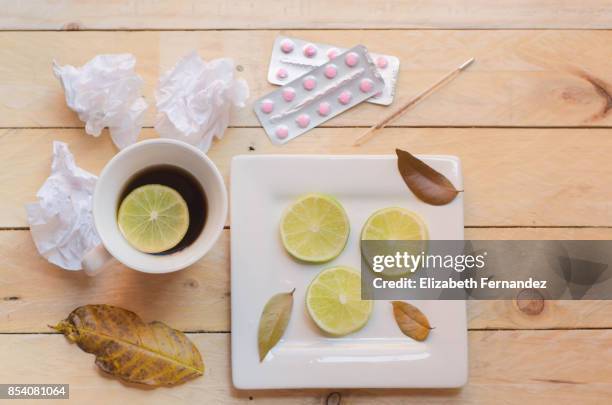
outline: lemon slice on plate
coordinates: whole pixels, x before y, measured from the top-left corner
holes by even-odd
[[[300,198],[287,208],[281,220],[280,231],[283,244],[287,251],[294,257],[305,262],[320,263],[329,261],[337,257],[343,250],[347,242],[350,228],[348,219],[344,209],[338,201],[332,197],[320,194],[308,194]]]
[[[150,184],[136,188],[127,195],[121,203],[118,212],[117,220],[119,228],[128,243],[138,250],[147,253],[159,253],[175,247],[184,237],[189,227],[189,214],[187,204],[180,194],[172,188],[157,184]]]
[[[415,213],[406,209],[398,207],[391,207],[379,210],[370,216],[363,227],[361,235],[361,240],[428,240],[428,230],[426,225],[422,219]]]
[[[313,320],[322,331],[334,336],[343,336],[361,329],[367,322],[371,314],[373,305],[372,301],[361,299],[361,277],[358,272],[347,267],[338,266],[326,269],[320,272],[313,280],[308,288],[306,296],[306,304],[308,312]]]
[[[368,263],[372,263],[371,258],[377,255],[390,255],[394,256],[396,252],[403,250],[409,250],[409,254],[416,255],[427,251],[428,230],[427,226],[420,216],[409,210],[398,207],[389,207],[377,211],[370,216],[363,227],[361,234],[361,240],[362,254]],[[386,269],[382,275],[390,277],[404,276],[410,274],[410,269]],[[362,242],[364,241],[395,241],[381,244]],[[400,241],[417,241],[414,243],[403,243]]]

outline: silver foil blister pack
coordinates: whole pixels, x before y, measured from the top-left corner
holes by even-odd
[[[330,61],[287,83],[281,87],[255,101],[254,110],[259,120],[273,143],[283,144],[371,97],[384,89],[385,84],[373,60],[364,45],[358,45],[343,53],[338,55]]]
[[[272,50],[268,73],[268,81],[273,84],[283,85],[308,72],[314,68],[329,62],[335,57],[347,51],[347,49],[326,44],[310,42],[295,38],[283,36],[278,36],[275,41]],[[385,83],[384,88],[380,94],[373,95],[367,102],[383,105],[389,105],[393,102],[400,61],[396,56],[369,53]]]

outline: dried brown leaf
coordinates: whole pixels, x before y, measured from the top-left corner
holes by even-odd
[[[290,317],[293,304],[293,295],[295,289],[290,292],[277,294],[272,297],[266,304],[262,312],[259,324],[258,339],[258,345],[260,361],[263,361],[268,352],[276,345],[281,338],[288,324]]]
[[[459,192],[447,178],[408,152],[396,148],[396,152],[398,159],[398,169],[405,183],[418,198],[427,203],[433,205],[444,205],[454,200]]]
[[[199,351],[184,334],[160,322],[144,323],[138,315],[125,309],[108,305],[87,305],[75,309],[67,318],[52,328],[64,334],[70,341],[74,342],[84,351],[96,355],[96,364],[103,370],[128,382],[140,383],[155,386],[171,386],[204,374],[204,365]]]
[[[392,301],[394,317],[401,331],[406,335],[418,341],[423,341],[427,338],[432,327],[431,327],[427,318],[419,309],[412,305],[402,301]]]

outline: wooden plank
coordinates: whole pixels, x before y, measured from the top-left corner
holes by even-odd
[[[534,314],[520,310],[515,300],[509,301],[468,301],[468,324],[471,329],[534,329],[557,328],[589,328],[608,327],[608,321],[600,322],[603,318],[612,316],[612,302],[603,300],[597,301],[586,300],[578,301],[545,301],[540,313]],[[465,238],[476,240],[612,240],[612,228],[599,229],[551,228],[473,228],[465,230]]]
[[[51,265],[38,255],[27,231],[0,231],[0,332],[49,332],[47,325],[61,320],[77,306],[93,303],[104,303],[122,306],[135,311],[147,319],[160,319],[177,328],[189,331],[230,331],[229,229],[206,257],[187,270],[165,275],[147,275],[116,265],[94,278],[90,278],[81,273],[68,272]],[[479,301],[468,303],[469,327],[473,329],[493,329],[586,328],[612,327],[612,301],[547,301],[541,314],[531,316],[519,310],[514,301]],[[474,239],[612,239],[612,229],[499,229],[466,229],[466,237]]]
[[[273,146],[260,128],[236,128],[228,131],[223,141],[215,144],[209,153],[227,180],[231,158],[240,153],[258,153],[393,154],[396,147],[423,154],[452,154],[462,158],[465,190],[465,225],[470,226],[612,226],[612,191],[609,186],[612,173],[608,152],[612,147],[612,129],[513,129],[391,128],[363,147],[351,147],[360,130],[346,128],[330,129],[316,129],[282,147]],[[27,226],[23,204],[35,200],[35,194],[49,173],[53,139],[67,142],[76,156],[77,163],[85,169],[97,174],[116,151],[105,133],[100,139],[87,136],[79,129],[34,130],[30,129],[14,130],[0,130],[0,216],[0,227],[14,227]],[[143,138],[155,137],[154,129],[144,130]]]
[[[244,2],[201,2],[194,0],[165,0],[152,2],[135,0],[103,3],[76,1],[58,1],[39,0],[24,2],[1,0],[0,7],[3,11],[0,21],[0,28],[5,29],[160,29],[227,29],[280,28],[517,28],[611,28],[612,12],[610,2],[605,0],[585,0],[578,5],[552,0],[503,0],[492,2],[484,0],[437,1],[415,2],[404,0],[378,0],[362,1],[336,0],[332,2],[321,0],[289,0],[280,5],[274,1]]]
[[[223,236],[204,259],[184,271],[152,276],[126,268],[118,263],[111,266],[94,279],[81,272],[65,271],[49,263],[37,253],[28,231],[0,231],[0,240],[0,332],[50,332],[48,325],[65,318],[68,313],[78,306],[94,303],[105,303],[124,307],[132,310],[147,318],[162,319],[177,329],[195,331],[228,331],[230,314],[229,255],[229,231],[224,232]]]
[[[612,120],[608,103],[612,89],[608,83],[612,60],[604,56],[612,53],[612,31],[518,31],[514,30],[470,31],[429,31],[359,30],[337,31],[322,30],[318,31],[288,31],[284,33],[312,40],[346,46],[362,43],[374,51],[398,56],[402,62],[397,87],[397,105],[418,93],[469,57],[476,57],[477,62],[457,79],[418,105],[393,125],[402,126],[611,126]],[[61,87],[52,73],[51,63],[54,58],[61,64],[81,65],[99,53],[132,52],[137,58],[137,71],[145,80],[144,95],[151,106],[145,116],[145,126],[153,126],[155,113],[153,92],[160,74],[175,64],[180,57],[195,49],[206,59],[224,56],[233,58],[242,71],[239,75],[249,82],[252,100],[276,88],[266,81],[269,53],[277,31],[73,32],[0,32],[0,126],[5,127],[70,127],[83,125],[65,104]],[[369,126],[393,109],[365,103],[327,122],[326,126]],[[249,105],[232,118],[232,126],[260,126]]]
[[[612,330],[579,330],[575,331],[492,331],[469,333],[469,384],[461,390],[294,390],[238,391],[231,386],[229,334],[189,334],[203,355],[206,365],[205,376],[173,388],[144,389],[120,383],[100,372],[94,364],[94,357],[81,351],[60,335],[0,335],[0,357],[4,360],[0,371],[0,380],[7,383],[70,383],[70,401],[74,403],[102,404],[113,403],[145,403],[149,404],[184,403],[211,403],[218,404],[249,403],[280,404],[323,404],[330,393],[339,392],[343,403],[358,404],[393,404],[400,403],[421,404],[473,404],[498,403],[500,398],[506,398],[510,403],[533,404],[549,403],[562,404],[604,404],[612,395],[612,350],[610,346]]]

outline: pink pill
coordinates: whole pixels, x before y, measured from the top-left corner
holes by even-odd
[[[354,52],[349,52],[345,57],[345,62],[347,66],[352,67],[356,66],[359,62],[359,56],[358,54]]]
[[[377,98],[381,97],[383,93],[382,91],[378,91],[378,92],[374,94],[375,95],[371,97],[376,98]]]
[[[324,75],[329,79],[330,79],[334,78],[337,74],[337,68],[335,65],[331,64],[329,65],[327,65],[324,70]]]
[[[295,97],[296,93],[294,89],[290,87],[286,87],[288,88],[283,89],[282,94],[283,99],[288,102],[292,102]]]
[[[307,76],[307,77],[303,79],[303,87],[308,91],[309,91],[313,90],[316,86],[316,79],[313,77],[315,76]]]
[[[330,103],[326,102],[321,102],[319,105],[318,110],[318,114],[321,116],[326,116],[330,113],[331,109],[331,107]]]
[[[373,87],[373,83],[372,80],[368,79],[362,79],[359,86],[361,92],[362,91],[363,93],[367,93],[371,91]]]
[[[346,90],[344,91],[342,91],[338,98],[338,100],[341,104],[345,105],[349,103],[351,101],[352,97],[352,95],[350,91]]]
[[[283,125],[281,125],[277,127],[275,131],[275,135],[280,139],[284,139],[287,138],[289,132],[287,126]]]
[[[385,57],[381,56],[379,58],[378,56],[376,63],[378,68],[383,69],[385,69],[388,65],[388,61]]]
[[[301,128],[305,128],[309,125],[310,121],[310,119],[309,115],[305,114],[301,114],[296,118],[296,122],[299,127]]]
[[[330,48],[327,52],[327,56],[329,60],[331,60],[335,58],[340,53],[338,49],[336,48]]]
[[[288,74],[287,70],[283,68],[279,68],[277,71],[276,76],[277,78],[282,79],[283,79],[287,78]]]
[[[317,53],[317,49],[315,45],[311,44],[306,44],[303,49],[303,53],[306,57],[310,58],[314,57]]]
[[[291,53],[294,49],[294,43],[293,41],[289,39],[286,39],[282,41],[280,45],[281,51],[284,53]]]
[[[260,106],[261,111],[265,113],[266,114],[268,114],[272,112],[274,108],[274,103],[273,101],[269,99],[264,99],[266,100],[263,100]]]

